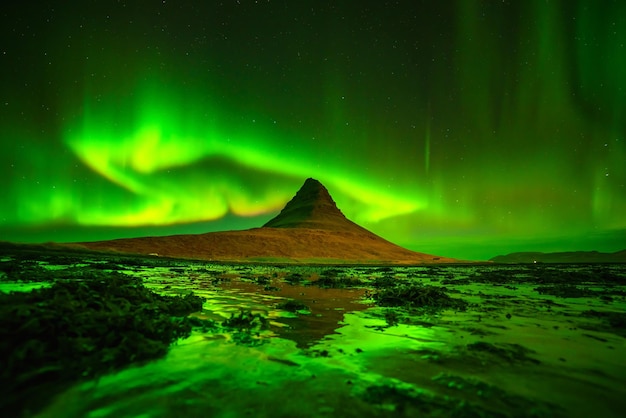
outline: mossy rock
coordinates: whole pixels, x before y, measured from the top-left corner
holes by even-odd
[[[1,403],[2,410],[22,411],[25,404],[36,405],[35,396],[43,405],[46,395],[50,397],[79,380],[93,378],[138,362],[142,362],[164,356],[172,342],[190,335],[192,326],[187,315],[202,309],[203,299],[193,295],[171,297],[159,295],[144,287],[140,280],[116,272],[83,274],[80,279],[56,281],[51,287],[38,289],[25,293],[20,292],[0,293],[0,355],[5,365],[0,373],[0,386],[5,389]]]

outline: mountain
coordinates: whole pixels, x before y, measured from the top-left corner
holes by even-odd
[[[316,179],[308,178],[296,194],[276,217],[267,222],[263,227],[266,228],[294,228],[317,229],[335,231],[349,231],[357,233],[371,233],[355,223],[347,219],[339,209],[326,188]]]
[[[306,180],[302,187],[277,216],[266,223],[263,227],[239,231],[213,232],[202,234],[134,238],[67,244],[72,247],[92,250],[208,260],[212,261],[351,264],[413,264],[458,262],[454,259],[411,251],[389,242],[346,218],[336,205],[328,191],[319,181],[310,178]]]
[[[626,250],[622,250],[614,253],[606,253],[595,251],[553,252],[555,253],[529,252],[519,252],[496,256],[489,260],[496,263],[533,263],[537,262],[546,263],[626,263]]]

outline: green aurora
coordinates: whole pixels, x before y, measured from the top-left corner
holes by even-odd
[[[384,2],[252,1],[214,2],[61,2],[36,9],[16,4],[2,11],[0,131],[0,188],[5,196],[0,207],[0,239],[19,242],[82,241],[146,235],[203,232],[261,226],[281,209],[308,176],[322,181],[347,217],[387,239],[414,250],[467,259],[484,259],[512,251],[618,250],[626,248],[626,31],[626,3],[618,1],[408,1],[386,6]]]

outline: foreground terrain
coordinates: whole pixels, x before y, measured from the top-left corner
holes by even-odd
[[[3,387],[9,387],[2,404],[3,416],[78,417],[322,416],[555,417],[622,416],[626,399],[626,266],[606,264],[552,265],[445,265],[410,267],[369,266],[351,267],[212,264],[151,257],[117,257],[29,251],[0,255],[0,287],[2,299],[2,354],[9,365],[1,375]],[[74,348],[74,359],[64,358],[68,346]]]

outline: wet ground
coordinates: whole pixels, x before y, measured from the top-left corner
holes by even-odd
[[[38,286],[49,286],[46,280],[26,280],[51,273],[68,277],[93,269],[103,274],[114,272],[136,277],[158,294],[183,295],[191,292],[205,299],[202,311],[191,315],[218,325],[208,328],[196,327],[191,336],[172,345],[166,357],[75,385],[52,399],[37,417],[193,417],[218,416],[289,417],[362,416],[513,417],[619,417],[626,408],[626,275],[625,265],[460,265],[409,267],[339,267],[224,265],[156,259],[48,257],[27,262],[8,255],[0,260],[5,265],[0,291],[25,291]],[[9,264],[28,273],[19,277],[9,272]]]

